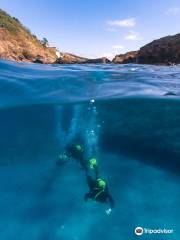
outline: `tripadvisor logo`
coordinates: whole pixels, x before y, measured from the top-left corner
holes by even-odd
[[[152,229],[139,227],[136,227],[135,230],[135,234],[139,236],[143,234],[171,234],[173,233],[173,229],[164,229],[166,228],[162,229],[160,228],[156,229]]]
[[[135,234],[140,236],[141,235],[143,234],[143,228],[141,227],[136,227],[135,230]]]

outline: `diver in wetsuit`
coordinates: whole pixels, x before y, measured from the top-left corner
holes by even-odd
[[[66,150],[66,154],[69,158],[73,158],[79,162],[83,170],[85,170],[86,173],[88,169],[87,167],[87,163],[85,158],[85,154],[84,147],[82,145],[78,144],[74,145],[71,145],[67,146]]]
[[[89,199],[95,200],[95,201],[103,203],[108,203],[110,204],[110,208],[107,210],[106,211],[107,214],[110,214],[112,209],[114,206],[114,200],[110,194],[108,190],[108,187],[106,181],[101,178],[96,178],[96,180],[89,176],[87,176],[87,181],[89,188],[89,192],[85,194],[84,199],[86,202]]]
[[[69,145],[64,153],[60,155],[59,160],[67,162],[69,159],[73,158],[77,160],[80,164],[82,168],[85,172],[86,177],[89,188],[89,192],[85,194],[84,199],[86,201],[89,199],[95,200],[95,201],[103,203],[108,203],[110,204],[110,208],[105,213],[110,214],[112,209],[114,206],[114,201],[112,197],[109,193],[108,188],[106,181],[99,177],[99,173],[96,158],[90,158],[89,160],[85,160],[87,159],[85,155],[84,147],[82,145],[76,144],[78,145]],[[89,175],[95,174],[95,180]]]
[[[96,178],[98,177],[98,169],[97,162],[96,158],[90,158],[88,161],[87,159],[85,151],[83,146],[79,144],[72,144],[68,146],[67,146],[65,151],[64,153],[59,155],[59,159],[57,163],[58,165],[62,165],[62,164],[67,162],[72,158],[78,161],[80,164],[83,170],[85,170],[86,176],[91,169],[95,174]]]
[[[67,146],[65,152],[63,152],[63,153],[59,155],[59,158],[57,164],[60,165],[61,165],[68,162],[70,159],[74,159],[78,161],[83,169],[86,171],[88,170],[86,161],[85,157],[85,153],[84,148],[82,145],[78,144],[72,144]]]

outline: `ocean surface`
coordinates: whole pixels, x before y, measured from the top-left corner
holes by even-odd
[[[180,66],[168,67],[161,66],[127,65],[45,65],[0,61],[0,240],[129,240],[139,239],[176,240],[180,239],[180,95]],[[97,157],[101,176],[107,180],[110,192],[115,200],[115,207],[110,215],[105,214],[108,205],[92,201],[84,202],[83,197],[88,190],[84,172],[76,161],[69,161],[65,164],[57,164],[58,156],[70,142],[77,143],[82,139],[90,156]],[[144,234],[140,236],[136,236],[133,230],[137,227],[152,229],[173,229],[173,234]]]

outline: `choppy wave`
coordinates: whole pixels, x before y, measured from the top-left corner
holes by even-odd
[[[89,101],[90,99],[103,100],[115,98],[130,97],[164,97],[174,96],[178,97],[180,93],[180,67],[170,67],[138,65],[113,65],[109,64],[105,65],[44,65],[20,63],[1,61],[0,66],[1,73],[0,76],[0,94],[1,98],[0,107],[3,108],[16,106],[46,103],[56,104],[67,103],[73,103]]]

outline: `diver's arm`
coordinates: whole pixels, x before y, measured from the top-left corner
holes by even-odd
[[[96,165],[94,169],[95,171],[95,176],[97,180],[99,178],[99,174],[98,167]]]
[[[111,209],[114,208],[114,200],[112,196],[108,193],[108,199],[110,206]]]

